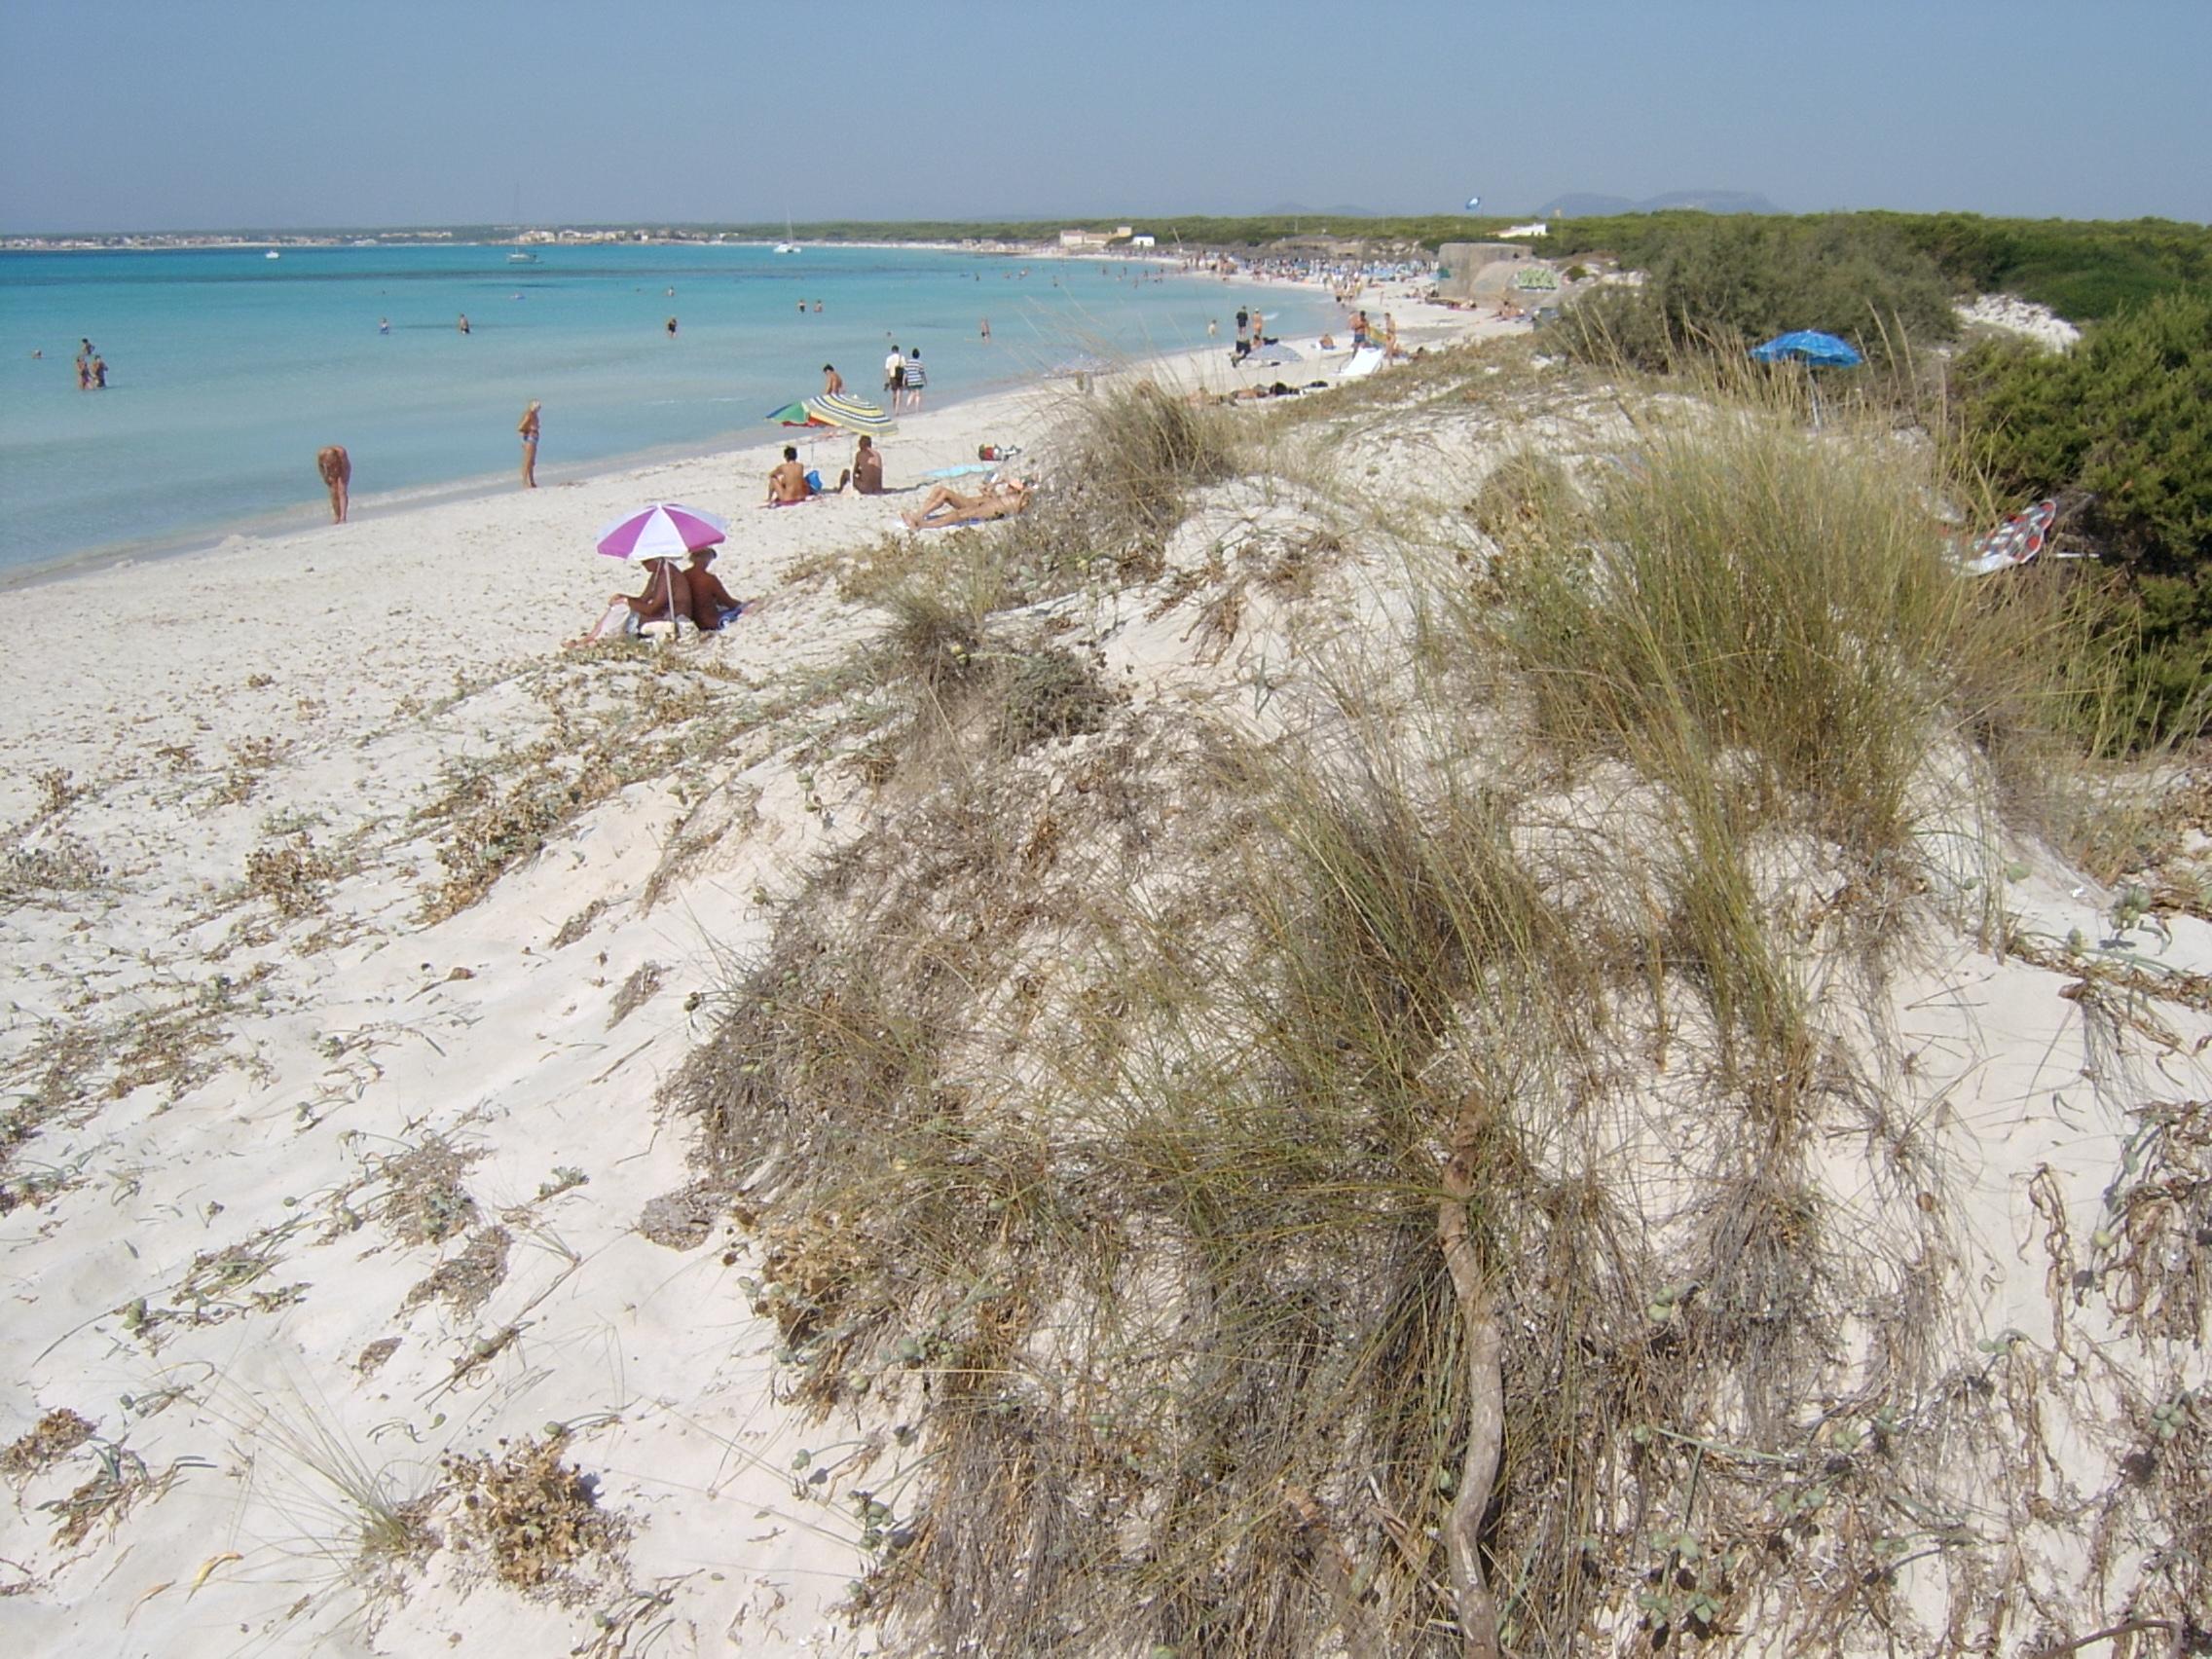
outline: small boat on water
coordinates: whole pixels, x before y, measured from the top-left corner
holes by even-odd
[[[280,254],[277,250],[270,249],[265,252],[265,259],[270,260],[276,260],[280,258]]]
[[[506,257],[509,264],[534,264],[538,262],[537,257],[535,253],[525,250],[517,250],[509,253]]]
[[[776,254],[796,254],[803,251],[802,247],[797,243],[791,220],[787,216],[787,239],[775,244],[773,250]]]

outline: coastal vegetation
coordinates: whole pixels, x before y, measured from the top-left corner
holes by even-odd
[[[1919,346],[1947,341],[1958,331],[1951,287],[1934,260],[1892,228],[1853,226],[1840,221],[1697,215],[1655,240],[1640,263],[1645,279],[1637,286],[1607,286],[1584,295],[1567,315],[1568,343],[1585,357],[1622,359],[1639,368],[1658,369],[1798,329],[1817,329],[1851,340],[1879,364],[1888,367]]]
[[[1952,215],[1939,224],[1888,214],[1795,219],[1656,214],[1632,239],[1642,280],[1584,289],[1567,309],[1559,334],[1568,351],[1587,362],[1705,381],[1733,372],[1749,344],[1793,329],[1815,328],[1852,341],[1872,365],[1846,382],[1825,375],[1825,396],[1878,401],[1958,448],[1974,480],[1968,499],[1996,516],[2043,496],[2059,499],[2065,550],[2097,556],[2083,603],[2102,611],[2101,639],[2124,649],[2135,713],[2120,735],[2137,744],[2201,731],[2212,682],[2212,287],[2192,239],[2119,227],[2111,243],[2070,226],[2042,240],[1999,236],[1988,223]],[[2012,338],[1979,338],[1954,356],[1956,282],[2043,275],[2061,284],[2042,291],[2089,293],[2068,259],[2098,260],[2115,247],[2140,251],[2127,284],[2095,290],[2118,308],[2087,322],[2083,344],[2064,353]]]
[[[2190,732],[2202,728],[2212,673],[2212,287],[2162,294],[2093,327],[2078,348],[2062,355],[2005,342],[1983,342],[1955,365],[1956,418],[1972,452],[1997,487],[2009,494],[2062,494],[2080,502],[2075,522],[2123,578],[2113,625],[2128,637],[2147,730]]]
[[[1886,411],[1832,411],[1817,432],[1788,382],[1722,380],[1641,397],[1452,352],[1382,390],[1395,441],[1444,445],[1475,426],[1486,484],[1459,515],[1395,512],[1358,483],[1373,405],[1239,425],[1188,410],[1169,445],[1147,388],[1109,395],[1071,436],[1121,489],[1181,506],[1163,541],[1135,503],[1062,597],[1023,604],[1001,577],[1027,526],[956,539],[888,602],[881,686],[905,711],[866,735],[875,815],[789,898],[667,1097],[698,1124],[704,1180],[737,1200],[759,1249],[751,1302],[781,1333],[794,1401],[822,1419],[901,1420],[916,1472],[850,1494],[872,1566],[853,1604],[921,1652],[1563,1655],[1619,1643],[1978,1652],[2050,1631],[2035,1556],[2041,1472],[2086,1404],[2061,1359],[2019,1332],[1975,1336],[1968,1167],[1987,1168],[1927,1107],[1951,1086],[1896,1060],[1914,942],[1941,933],[2040,951],[2004,898],[2010,837],[2075,838],[2094,814],[2075,781],[2125,692],[2066,583],[2034,571],[2000,602],[1956,577],[1924,501],[1970,485],[1941,446],[1899,446]],[[1041,747],[1006,742],[1004,663],[1032,661],[1059,619],[1173,615],[1194,659],[1256,664],[1246,713],[1105,698]],[[2205,1430],[2183,1354],[2152,1346],[2099,1371],[2126,1421],[2174,1399],[2135,1478],[2083,1471],[2077,1528],[2157,1535],[2168,1565],[2212,1560],[2212,1525],[2184,1471]],[[2053,1291],[2114,1343],[2129,1328],[2117,1253]],[[2209,1583],[2186,1565],[2127,1592],[2143,1627],[2182,1631]],[[2083,944],[2068,959],[2091,996],[2122,964]]]

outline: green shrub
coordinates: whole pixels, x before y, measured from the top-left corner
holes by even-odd
[[[1793,329],[1819,329],[1851,341],[1871,359],[1884,362],[1909,343],[1947,340],[1956,330],[1949,286],[1933,260],[1890,227],[1835,219],[1801,221],[1736,217],[1684,219],[1656,240],[1648,255],[1646,282],[1639,289],[1615,289],[1582,302],[1569,331],[1569,348],[1587,355],[1618,353],[1640,366],[1661,368],[1687,352],[1761,340]]]
[[[2097,320],[2179,287],[2212,281],[2212,234],[2203,227],[2159,220],[2140,220],[2127,223],[1986,219],[1977,215],[1950,213],[1934,215],[1882,215],[1914,246],[1927,253],[1955,285],[1979,292],[2008,291],[2044,305],[2076,321]]]
[[[1978,347],[1958,366],[1959,404],[1971,451],[2000,490],[2018,498],[2081,492],[2087,497],[2076,522],[2122,569],[2123,584],[2112,625],[2128,641],[2150,731],[2192,729],[2200,723],[2212,637],[2212,291],[2170,293],[2094,327],[2077,350],[2062,355],[2007,344]]]
[[[1869,212],[1756,221],[1834,238],[1839,246],[1864,239],[1895,240],[1930,260],[1953,291],[2014,293],[2079,322],[2102,319],[2164,292],[2212,282],[2212,228],[2155,219],[2122,222],[2006,219],[1960,213],[1923,214]],[[1604,250],[1633,267],[1649,269],[1673,242],[1710,219],[1687,211],[1555,221],[1545,243],[1546,252],[1559,258]]]

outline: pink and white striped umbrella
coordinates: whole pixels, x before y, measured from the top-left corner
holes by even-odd
[[[601,555],[636,562],[659,558],[681,558],[698,549],[724,541],[727,529],[726,519],[681,503],[661,501],[603,527],[596,547]]]

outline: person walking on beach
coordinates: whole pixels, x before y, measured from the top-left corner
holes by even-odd
[[[825,379],[824,395],[837,395],[843,393],[845,387],[844,382],[831,363],[824,363],[823,372]]]
[[[922,392],[928,384],[919,347],[911,350],[903,370],[903,387],[909,411],[919,411],[922,401]]]
[[[1241,355],[1250,349],[1250,312],[1245,308],[1240,306],[1235,316],[1235,348],[1237,354]]]
[[[329,445],[318,451],[316,465],[329,494],[334,523],[343,523],[347,520],[350,502],[350,461],[348,452],[343,446]]]
[[[891,413],[897,414],[901,407],[901,394],[904,385],[904,359],[898,345],[894,342],[884,364],[884,389],[887,395]]]
[[[517,428],[522,445],[521,477],[524,488],[535,488],[535,467],[541,428],[540,401],[533,399],[526,408]]]

